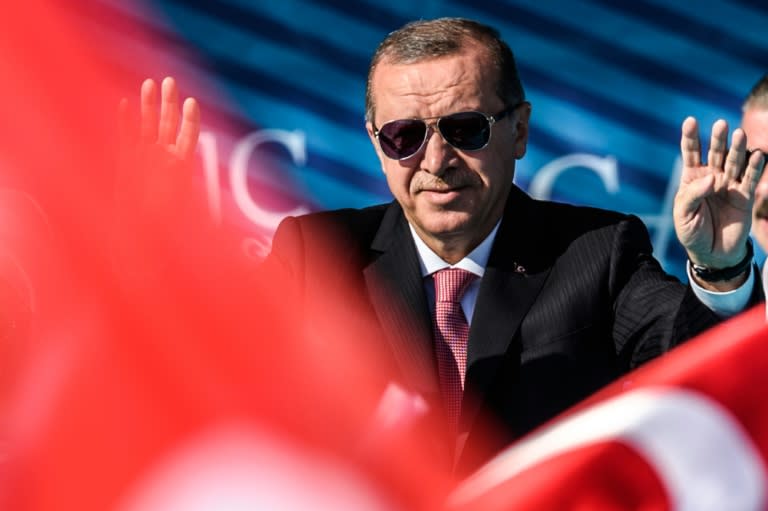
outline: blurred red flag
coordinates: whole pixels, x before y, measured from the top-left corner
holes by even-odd
[[[396,386],[381,387],[390,378],[371,353],[362,352],[346,325],[293,317],[293,298],[274,275],[258,274],[239,250],[238,234],[208,222],[202,197],[177,188],[165,189],[167,208],[128,224],[116,222],[134,210],[115,211],[115,133],[118,98],[139,86],[103,66],[106,47],[95,44],[74,25],[61,3],[32,0],[15,5],[0,21],[0,267],[0,508],[17,510],[280,509],[438,509],[452,482],[423,451],[423,438],[402,427],[403,418],[419,413],[420,401]],[[449,501],[457,509],[765,509],[765,458],[768,439],[768,415],[763,405],[768,354],[763,307],[728,322],[624,379],[503,453],[459,487]],[[303,321],[328,329],[314,332],[314,339],[334,339],[325,343],[304,343]],[[134,169],[136,183],[151,183],[158,170],[151,165]]]
[[[672,510],[763,510],[768,504],[766,470],[768,455],[768,410],[763,401],[768,392],[768,330],[764,305],[759,306],[709,331],[622,379],[510,447],[458,487],[450,499],[452,509],[517,510],[544,509],[571,510]]]
[[[104,68],[106,47],[97,45],[71,21],[71,4],[33,0],[14,5],[0,20],[0,162],[2,177],[0,200],[0,277],[2,390],[0,397],[0,508],[13,510],[284,509],[433,509],[448,490],[449,478],[432,467],[417,438],[374,422],[382,415],[382,384],[389,376],[340,325],[314,336],[334,342],[304,343],[303,318],[293,317],[294,299],[273,275],[259,274],[239,249],[238,235],[209,221],[203,198],[186,188],[163,188],[162,207],[143,216],[139,202],[115,202],[115,175],[117,107],[120,96],[140,85]],[[410,397],[394,389],[385,394],[384,415],[399,407],[406,415],[419,408]],[[151,183],[161,169],[151,163],[131,169],[135,183]],[[370,436],[372,424],[379,427],[376,439]]]

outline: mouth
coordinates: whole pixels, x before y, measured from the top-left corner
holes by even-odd
[[[460,191],[472,186],[467,180],[451,179],[453,180],[438,179],[437,179],[426,182],[422,182],[417,185],[417,191],[422,192],[440,194],[446,194]]]
[[[465,187],[447,187],[445,188],[424,188],[419,193],[427,197],[431,203],[446,204],[458,199]]]
[[[435,193],[449,193],[462,190],[466,186],[444,186],[440,187],[426,187],[421,189],[420,192]]]

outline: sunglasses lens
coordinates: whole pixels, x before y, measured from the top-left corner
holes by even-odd
[[[381,149],[388,157],[395,159],[404,159],[416,153],[421,147],[425,139],[427,127],[424,121],[416,119],[403,119],[389,122],[383,125],[379,131],[378,136]]]
[[[491,128],[487,119],[483,114],[476,112],[463,112],[446,116],[440,119],[438,123],[438,129],[445,140],[450,144],[458,149],[465,150],[477,150],[485,147],[489,140]]]

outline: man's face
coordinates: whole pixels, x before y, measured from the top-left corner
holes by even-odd
[[[475,151],[461,151],[446,143],[432,123],[426,142],[416,154],[404,160],[393,160],[383,154],[375,137],[372,123],[367,123],[367,130],[379,157],[390,189],[419,235],[434,251],[450,262],[452,249],[459,248],[457,261],[486,237],[501,216],[512,182],[516,160],[525,155],[530,105],[525,103],[492,126],[490,142],[485,148]],[[470,48],[458,55],[442,57],[410,64],[379,63],[372,79],[373,100],[375,105],[375,126],[379,128],[388,121],[411,118],[431,118],[466,111],[475,111],[494,116],[508,106],[495,93],[497,78],[482,49]]]
[[[747,137],[747,148],[751,150],[761,150],[766,158],[768,158],[768,109],[751,108],[744,112],[741,126]],[[768,173],[764,173],[758,185],[753,212],[752,234],[764,252],[768,252]]]

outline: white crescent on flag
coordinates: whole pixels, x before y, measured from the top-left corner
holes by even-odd
[[[504,487],[518,475],[536,465],[563,454],[582,455],[577,449],[589,444],[610,441],[628,445],[654,469],[666,490],[670,509],[695,511],[744,510],[760,510],[765,508],[765,489],[766,473],[758,451],[739,423],[727,409],[702,394],[680,389],[658,387],[636,390],[606,401],[551,426],[502,453],[456,490],[452,497],[452,506],[460,507],[498,488],[514,496],[517,489]],[[518,509],[513,504],[507,509]]]

